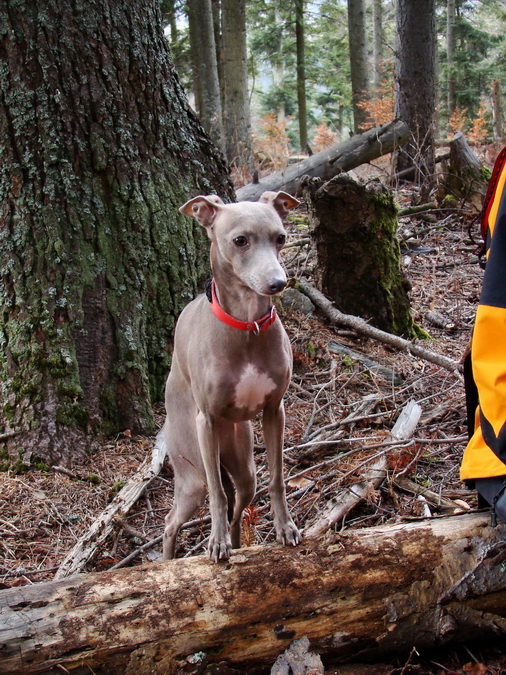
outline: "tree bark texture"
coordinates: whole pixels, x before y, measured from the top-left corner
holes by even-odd
[[[309,207],[311,235],[316,244],[317,262],[315,277],[316,285],[325,295],[333,300],[342,312],[364,318],[378,328],[398,335],[413,336],[414,330],[405,280],[400,269],[400,252],[397,236],[397,213],[393,196],[379,181],[361,185],[346,174],[335,177],[317,189],[310,183],[303,193]]]
[[[436,90],[435,60],[436,48],[435,13],[434,0],[399,0],[397,4],[396,18],[398,40],[396,50],[396,91],[395,114],[408,125],[411,131],[411,139],[397,155],[396,170],[400,171],[414,165],[417,167],[417,181],[430,188],[434,179],[434,134],[433,121],[436,99]]]
[[[0,247],[2,325],[0,331],[0,371],[1,379],[0,432],[10,437],[5,443],[13,456],[27,462],[32,455],[53,462],[69,462],[71,453],[90,447],[90,434],[152,428],[152,400],[160,400],[169,364],[167,347],[177,315],[201,286],[207,267],[205,235],[188,224],[176,208],[197,193],[216,192],[231,197],[232,191],[224,162],[191,112],[174,70],[161,27],[158,2],[92,1],[70,4],[62,0],[7,1],[2,4],[0,23],[3,27],[0,45],[0,144],[2,149]]]
[[[369,93],[369,86],[366,29],[366,19],[365,0],[348,0],[348,28],[352,94],[352,100],[355,134],[366,128],[369,121],[369,117],[366,111],[360,104],[367,100]]]
[[[96,673],[173,674],[188,656],[198,653],[209,663],[225,661],[246,671],[255,664],[270,664],[295,640],[307,635],[313,650],[334,661],[359,660],[387,654],[501,636],[506,632],[506,581],[504,572],[506,525],[490,528],[488,514],[468,514],[459,516],[357,530],[304,541],[295,549],[276,545],[238,550],[227,563],[214,564],[205,556],[69,578],[69,579],[0,591],[0,673],[19,674],[42,673],[57,665],[69,669],[79,666],[88,667]]]
[[[274,191],[283,190],[295,195],[299,189],[300,179],[304,176],[319,178],[326,181],[343,171],[347,171],[380,156],[390,153],[406,142],[409,136],[408,126],[403,122],[397,120],[354,136],[348,140],[326,149],[284,169],[273,173],[263,178],[258,183],[251,183],[237,190],[237,201],[257,201],[264,191]]]
[[[246,19],[245,0],[222,0],[222,34],[224,101],[223,113],[224,117],[224,128],[226,143],[226,156],[229,162],[237,166],[245,166],[252,171],[253,167],[250,112],[249,106],[246,31]]]

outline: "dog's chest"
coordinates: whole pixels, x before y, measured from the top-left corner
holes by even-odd
[[[254,414],[263,407],[268,396],[276,390],[277,386],[273,379],[265,372],[252,363],[248,363],[242,370],[240,374],[234,390],[234,406],[238,409],[246,410]]]

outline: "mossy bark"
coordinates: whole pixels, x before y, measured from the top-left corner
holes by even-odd
[[[397,236],[397,224],[396,205],[390,192],[377,181],[364,185],[357,182],[347,175],[342,173],[318,188],[306,187],[304,195],[309,205],[311,220],[311,230],[317,249],[316,284],[325,295],[334,300],[340,311],[364,318],[380,329],[399,335],[410,337],[415,336],[405,278],[400,269],[400,252]]]
[[[161,27],[158,2],[85,0],[70,4],[62,0],[7,0],[0,11],[0,265],[0,364],[1,386],[0,433],[11,454],[27,462],[34,455],[50,461],[66,461],[92,444],[94,435],[130,428],[135,431],[153,428],[151,404],[161,397],[170,358],[167,348],[178,313],[200,288],[207,269],[207,250],[203,234],[178,212],[178,207],[194,194],[215,192],[226,198],[233,195],[226,166],[190,110],[175,73]]]

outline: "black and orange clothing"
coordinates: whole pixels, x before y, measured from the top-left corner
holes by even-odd
[[[497,159],[487,193],[482,218],[482,228],[486,249],[486,265],[482,290],[476,316],[471,349],[472,373],[478,392],[479,403],[476,413],[474,431],[465,450],[460,471],[461,479],[467,481],[506,476],[506,147]]]

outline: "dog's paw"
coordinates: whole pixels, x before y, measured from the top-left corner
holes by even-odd
[[[231,557],[232,547],[230,536],[227,534],[225,537],[221,538],[211,535],[208,547],[208,555],[214,562],[218,562],[221,560],[227,560]]]
[[[295,546],[299,544],[301,539],[301,534],[300,532],[292,520],[291,519],[277,528],[277,540],[285,545],[290,545]]]

